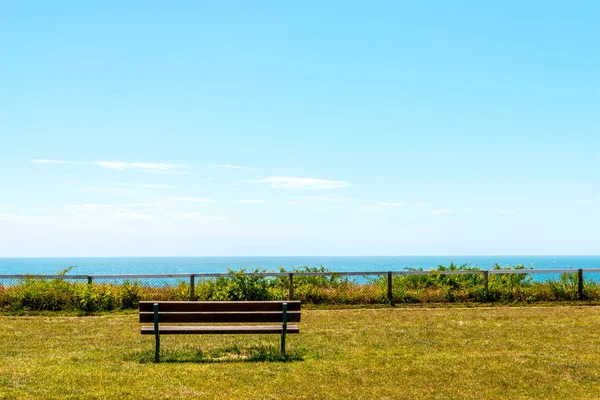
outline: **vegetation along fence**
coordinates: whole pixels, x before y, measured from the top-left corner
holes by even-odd
[[[221,273],[132,275],[68,275],[69,269],[55,275],[0,275],[0,310],[12,312],[35,310],[77,310],[87,312],[136,308],[140,300],[271,300],[294,299],[311,304],[375,304],[464,302],[468,303],[600,300],[600,269],[537,270],[527,269],[522,266],[510,267],[495,266],[493,270],[480,270],[452,264],[429,271],[419,270],[374,272],[333,272],[320,268],[302,268],[291,271],[272,272],[257,270],[248,273],[244,270]]]

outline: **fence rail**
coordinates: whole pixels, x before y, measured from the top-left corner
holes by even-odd
[[[193,276],[197,277],[206,278],[229,277],[238,275],[242,275],[250,277],[284,277],[292,274],[297,276],[381,276],[390,274],[395,275],[456,275],[495,274],[501,275],[508,274],[552,274],[575,273],[600,273],[600,268],[596,269],[516,269],[508,270],[504,269],[494,270],[453,270],[439,271],[435,270],[403,271],[354,271],[336,272],[332,271],[324,272],[246,272],[224,273],[186,273],[164,274],[113,274],[69,275],[17,274],[0,274],[0,281],[8,279],[25,279],[29,278],[40,279],[130,279],[177,278],[185,278]]]
[[[52,275],[10,274],[0,275],[0,309],[101,309],[130,308],[142,300],[264,300],[297,299],[314,304],[416,303],[439,302],[488,302],[584,300],[600,300],[600,269],[566,269],[550,270],[516,269],[466,270],[327,272],[302,271],[284,272],[255,272],[211,273]]]

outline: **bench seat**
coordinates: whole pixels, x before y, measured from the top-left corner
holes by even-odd
[[[139,323],[155,323],[151,326],[142,326],[141,335],[155,335],[155,354],[154,361],[159,363],[160,343],[160,336],[166,334],[279,334],[281,338],[281,352],[285,355],[286,334],[299,334],[299,325],[288,325],[288,322],[297,323],[301,321],[301,301],[202,301],[140,301],[139,306]],[[181,325],[188,323],[195,325]],[[176,325],[163,325],[173,323]]]
[[[278,334],[282,333],[282,325],[266,325],[244,326],[188,326],[159,326],[159,333],[161,334]],[[287,325],[286,333],[291,334],[299,334],[299,329],[298,325]],[[152,326],[143,326],[141,329],[141,334],[155,334],[154,327]]]

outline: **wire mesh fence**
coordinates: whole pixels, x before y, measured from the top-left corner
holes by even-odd
[[[201,300],[208,301],[279,300],[292,299],[311,304],[386,304],[409,303],[486,302],[522,302],[600,300],[600,269],[567,270],[496,269],[492,270],[448,270],[426,271],[358,272],[267,272],[247,273],[243,271],[224,274],[97,275],[0,275],[0,310],[68,310],[97,311],[134,308],[142,300]]]

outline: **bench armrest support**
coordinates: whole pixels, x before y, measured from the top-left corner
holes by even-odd
[[[158,312],[159,308],[159,304],[158,303],[154,303],[153,307],[154,315],[154,320],[155,344],[155,351],[154,362],[157,363],[159,362],[160,342],[159,321],[159,316]]]
[[[287,303],[283,303],[282,306],[282,324],[281,345],[281,351],[285,356],[285,343],[287,327]]]

